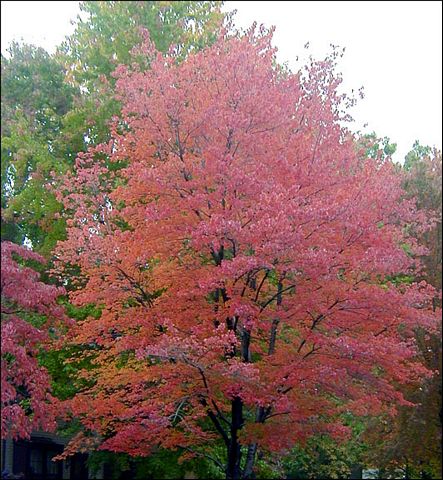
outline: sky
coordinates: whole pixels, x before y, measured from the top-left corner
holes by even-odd
[[[296,70],[309,54],[322,59],[330,50],[330,43],[346,48],[344,57],[339,60],[338,69],[343,75],[343,90],[349,92],[364,87],[365,96],[351,112],[356,121],[352,130],[375,131],[379,137],[387,136],[398,145],[394,160],[401,161],[417,139],[424,145],[442,147],[442,1],[367,1],[259,1],[226,1],[224,11],[238,10],[233,22],[238,27],[247,28],[255,21],[268,27],[275,26],[274,44],[278,49],[278,59]],[[1,51],[5,52],[10,41],[20,39],[43,47],[52,53],[56,47],[74,28],[70,22],[79,12],[78,1],[1,1]],[[308,50],[303,47],[308,41],[310,46]]]

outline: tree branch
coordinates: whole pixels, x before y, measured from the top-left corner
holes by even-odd
[[[263,304],[260,310],[260,313],[275,299],[280,295],[289,290],[295,287],[295,284],[292,284],[278,292],[271,297],[268,301]]]
[[[191,448],[185,446],[181,446],[179,445],[178,447],[190,452],[191,453],[202,456],[209,459],[210,460],[215,463],[216,466],[220,468],[223,472],[225,471],[225,467],[221,462],[221,461],[204,452],[194,450]]]
[[[261,282],[260,283],[259,287],[257,289],[256,294],[254,299],[255,303],[258,299],[258,297],[262,287],[270,272],[270,270],[268,269],[266,269],[265,274]]]

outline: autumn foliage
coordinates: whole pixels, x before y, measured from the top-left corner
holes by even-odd
[[[441,429],[443,420],[442,399],[442,335],[440,314],[439,326],[434,336],[421,329],[416,331],[416,340],[423,364],[435,374],[418,385],[407,385],[404,390],[405,397],[414,403],[413,407],[402,407],[395,419],[377,418],[371,420],[366,436],[371,445],[369,458],[370,462],[384,468],[386,473],[401,469],[405,472],[405,477],[438,478],[442,477],[441,452]],[[417,234],[421,243],[426,246],[428,251],[422,259],[425,268],[419,278],[423,279],[436,288],[436,295],[433,301],[435,308],[441,305],[442,257],[442,160],[440,152],[421,146],[416,142],[413,149],[408,153],[404,166],[404,186],[408,196],[414,199],[418,209],[430,212],[436,221],[432,229]]]
[[[8,436],[15,438],[28,438],[34,429],[54,430],[56,424],[55,420],[56,414],[54,400],[50,393],[50,380],[47,371],[39,365],[37,358],[39,351],[48,347],[51,343],[50,329],[52,329],[53,339],[58,327],[65,322],[64,310],[56,303],[56,298],[64,292],[63,288],[47,285],[40,281],[38,272],[23,264],[24,261],[44,262],[43,258],[27,249],[9,242],[1,242],[1,249],[1,355],[1,402],[2,406],[1,429],[2,438]]]
[[[178,64],[173,57],[156,51],[148,38],[133,54],[147,59],[148,70],[139,63],[116,69],[118,98],[123,104],[122,116],[113,120],[111,141],[78,156],[75,174],[67,176],[57,192],[71,216],[67,240],[58,244],[56,272],[72,281],[71,301],[80,305],[94,303],[102,308],[102,316],[79,322],[67,341],[81,346],[90,366],[81,373],[88,385],[68,404],[72,414],[81,419],[85,431],[75,439],[72,449],[86,445],[133,455],[148,455],[153,447],[180,448],[187,454],[209,455],[226,473],[227,478],[250,478],[258,450],[282,451],[315,434],[327,433],[340,438],[348,434],[341,415],[349,411],[359,415],[395,413],[396,405],[407,404],[398,386],[415,382],[430,374],[415,358],[414,327],[433,328],[432,289],[423,283],[409,285],[392,281],[399,275],[420,271],[415,258],[424,252],[407,232],[427,229],[426,218],[416,212],[413,200],[404,200],[401,179],[391,162],[365,158],[344,125],[347,99],[336,92],[340,81],[334,74],[334,57],[311,65],[296,75],[277,68],[270,35],[253,28],[243,36],[222,37],[213,45]],[[217,439],[225,446],[225,455],[215,459],[210,446]]]

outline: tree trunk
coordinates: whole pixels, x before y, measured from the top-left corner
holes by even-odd
[[[257,443],[253,443],[248,446],[247,456],[246,458],[246,462],[243,474],[243,479],[253,479],[254,477],[253,473],[253,469],[255,461],[255,457],[257,449]]]
[[[277,330],[279,323],[279,318],[277,317],[272,321],[270,338],[268,351],[268,355],[271,355],[275,353],[275,346],[277,334]],[[281,281],[278,282],[277,301],[277,306],[280,306],[282,302],[282,294],[283,286]]]
[[[241,462],[241,446],[238,440],[238,432],[243,424],[243,405],[242,401],[239,397],[235,397],[232,401],[231,412],[232,412],[231,419],[231,437],[228,449],[228,462],[226,476],[227,480],[240,480],[242,477],[240,462]]]

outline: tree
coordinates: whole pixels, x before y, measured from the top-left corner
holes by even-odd
[[[371,442],[375,447],[370,450],[372,462],[388,470],[399,468],[407,469],[406,477],[437,478],[442,475],[441,456],[442,395],[441,317],[437,334],[430,335],[418,328],[415,334],[423,364],[435,374],[420,386],[409,386],[404,392],[407,399],[415,404],[415,407],[403,407],[394,422],[382,418],[377,422],[372,422],[370,430]],[[425,280],[436,288],[436,294],[433,300],[435,309],[441,305],[442,245],[442,169],[441,152],[421,145],[415,141],[413,148],[406,156],[404,166],[401,172],[407,197],[413,199],[418,209],[429,213],[436,219],[433,228],[424,232],[411,232],[428,250],[422,257],[423,269],[414,273],[417,280]],[[400,281],[411,281],[411,277],[404,278]]]
[[[54,117],[59,117],[65,114],[71,107],[73,91],[64,81],[64,71],[60,64],[43,49],[35,46],[13,42],[8,49],[8,58],[2,57],[2,133],[9,133],[8,125],[14,117],[17,110],[22,111],[24,115],[32,121],[33,127],[48,130],[52,130],[59,126],[54,126]]]
[[[185,57],[187,53],[201,48],[214,41],[224,17],[220,10],[222,2],[212,1],[185,1],[181,2],[167,1],[152,1],[148,2],[128,1],[124,2],[112,1],[85,1],[80,3],[81,14],[77,19],[75,32],[61,45],[60,51],[65,57],[70,66],[70,80],[87,88],[102,75],[108,78],[118,64],[129,65],[133,60],[130,53],[132,48],[141,42],[140,26],[148,30],[152,39],[159,50],[166,53],[172,46],[175,50],[175,56]]]
[[[181,449],[186,455],[209,456],[230,479],[251,478],[258,451],[285,451],[301,440],[321,433],[343,438],[349,430],[342,423],[342,412],[364,415],[395,412],[395,405],[407,403],[398,387],[426,377],[427,371],[415,358],[414,327],[433,328],[436,319],[431,307],[433,290],[425,284],[398,285],[388,280],[417,266],[410,253],[422,252],[405,227],[425,228],[425,217],[417,214],[412,201],[402,200],[401,181],[391,161],[362,160],[351,136],[338,122],[347,115],[334,72],[335,55],[322,62],[314,62],[303,72],[292,74],[276,69],[270,34],[252,28],[243,36],[221,36],[215,44],[177,64],[173,56],[161,54],[148,39],[133,54],[148,56],[150,70],[120,66],[116,72],[118,98],[122,103],[122,117],[115,119],[111,141],[78,156],[76,172],[56,189],[68,212],[72,213],[67,240],[57,246],[58,272],[78,270],[72,301],[79,305],[95,301],[103,307],[100,319],[87,319],[71,332],[71,343],[92,346],[85,354],[96,368],[83,372],[90,384],[70,402],[71,413],[81,419],[85,431],[72,442],[70,449],[87,447],[145,456],[156,446]],[[216,457],[209,447],[216,437],[224,444],[224,453]]]
[[[305,479],[309,478],[314,479],[319,478],[338,479],[349,478],[353,468],[359,463],[364,453],[366,447],[360,442],[358,442],[358,435],[354,434],[352,439],[346,442],[337,442],[333,440],[328,436],[317,436],[310,439],[303,448],[298,445],[294,449],[283,461],[287,475],[283,478]]]
[[[384,159],[389,156],[390,158],[395,152],[397,147],[397,143],[390,143],[390,139],[387,137],[382,138],[378,138],[376,132],[371,132],[373,133],[361,135],[358,141],[360,147],[365,149],[366,155],[367,156],[374,159],[381,158],[379,159]]]
[[[421,278],[425,279],[429,283],[441,292],[442,286],[442,172],[442,162],[441,151],[421,146],[419,142],[415,142],[412,150],[406,155],[404,167],[406,171],[405,183],[404,187],[410,197],[414,199],[418,209],[432,212],[435,218],[435,224],[433,228],[424,232],[417,232],[417,236],[422,243],[427,247],[428,251],[426,255],[422,258],[425,267]]]
[[[18,245],[6,241],[1,243],[1,399],[2,406],[1,431],[2,438],[9,436],[13,438],[28,438],[34,429],[54,430],[55,426],[55,409],[50,391],[50,380],[46,370],[39,365],[37,358],[39,351],[48,347],[65,321],[63,309],[56,302],[57,297],[64,293],[64,289],[42,283],[37,272],[23,262],[44,262],[42,257]]]
[[[39,251],[47,255],[64,230],[64,221],[56,217],[61,205],[45,189],[45,184],[51,172],[64,173],[69,166],[63,150],[57,143],[62,127],[62,118],[72,107],[74,90],[64,82],[65,73],[61,64],[41,48],[13,43],[8,50],[9,58],[2,58],[2,140],[1,159],[2,201],[2,240],[9,240],[20,244],[26,239]]]

